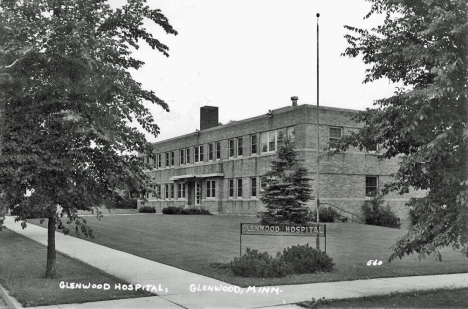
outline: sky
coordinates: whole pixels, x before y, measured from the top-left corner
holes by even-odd
[[[384,79],[363,85],[366,67],[361,57],[351,58],[341,56],[347,46],[344,24],[369,29],[379,24],[384,18],[377,16],[364,21],[363,17],[369,12],[370,3],[364,0],[296,0],[292,1],[266,0],[164,0],[158,1],[148,0],[149,7],[160,9],[179,34],[175,36],[166,34],[161,28],[150,23],[146,24],[147,29],[169,48],[169,58],[143,44],[133,55],[146,63],[140,70],[131,72],[134,77],[145,89],[154,91],[157,96],[169,104],[170,113],[155,105],[148,105],[161,131],[157,138],[147,133],[147,140],[154,142],[194,132],[199,128],[199,108],[206,105],[219,106],[219,121],[224,124],[232,120],[240,120],[265,114],[269,110],[291,105],[291,96],[299,96],[298,104],[316,104],[317,58],[317,20],[316,13],[320,13],[319,24],[320,105],[361,110],[373,107],[373,101],[392,95],[396,87]],[[122,0],[110,0],[116,4]]]

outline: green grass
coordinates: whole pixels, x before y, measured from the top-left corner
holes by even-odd
[[[155,296],[147,292],[120,291],[114,289],[115,283],[127,284],[127,283],[87,264],[57,252],[57,268],[58,276],[52,280],[44,278],[46,262],[46,247],[25,237],[4,228],[0,235],[0,284],[25,307],[71,303],[78,303],[137,297]],[[88,289],[60,289],[60,281],[69,282],[100,284],[108,283],[112,287],[108,290]]]
[[[327,254],[332,257],[337,267],[330,273],[323,273],[267,279],[259,278],[242,278],[234,276],[224,269],[210,267],[209,263],[227,263],[239,254],[239,222],[259,222],[255,217],[207,216],[176,216],[143,214],[129,216],[105,216],[100,222],[93,217],[87,217],[89,225],[93,228],[95,237],[90,241],[152,260],[241,286],[278,285],[388,277],[468,272],[468,259],[458,252],[454,252],[450,249],[443,250],[443,262],[437,262],[431,256],[419,261],[417,256],[411,256],[389,263],[387,260],[391,252],[390,248],[399,236],[403,235],[405,231],[401,230],[365,225],[338,223],[327,224]],[[315,238],[304,237],[242,236],[242,243],[243,252],[248,247],[273,254],[293,245],[309,243],[315,247]],[[383,261],[382,266],[366,266],[370,259]],[[323,250],[323,237],[321,241]]]
[[[307,308],[321,308],[325,309],[342,308],[468,308],[468,288],[459,288],[457,289],[441,289],[422,291],[417,291],[401,293],[392,293],[388,295],[336,300],[319,300],[303,302],[297,305]]]

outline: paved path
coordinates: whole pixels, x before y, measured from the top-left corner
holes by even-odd
[[[159,296],[133,299],[119,300],[80,304],[49,306],[40,308],[163,308],[265,308],[271,306],[278,306],[283,309],[290,308],[300,308],[292,304],[302,301],[320,298],[324,297],[328,299],[357,297],[384,294],[397,291],[410,291],[416,289],[427,289],[445,287],[468,287],[468,274],[404,277],[306,284],[257,288],[259,287],[240,288],[211,278],[199,275],[123,252],[80,239],[56,233],[56,250],[81,260],[103,270],[108,273],[134,284],[161,286],[164,291],[157,292]],[[5,226],[11,230],[21,234],[43,244],[47,243],[46,229],[30,224],[23,230],[19,223],[15,223],[13,217],[6,217]],[[214,291],[219,287],[222,291]],[[209,288],[213,291],[203,291]]]

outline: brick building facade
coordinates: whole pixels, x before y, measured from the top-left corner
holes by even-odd
[[[316,172],[317,144],[316,106],[306,105],[297,106],[293,100],[294,105],[270,111],[267,114],[223,125],[218,125],[218,108],[209,106],[202,107],[200,113],[200,130],[190,134],[154,143],[155,161],[146,158],[154,169],[147,171],[153,180],[156,194],[148,194],[146,205],[155,207],[159,213],[165,206],[200,207],[207,209],[216,214],[255,214],[264,207],[259,199],[262,189],[260,176],[269,170],[271,161],[276,155],[276,150],[286,138],[293,141],[301,162],[310,171],[310,178],[315,179]],[[364,201],[374,196],[384,183],[390,180],[390,174],[396,172],[398,165],[397,159],[378,161],[376,152],[363,152],[352,148],[345,152],[329,156],[329,149],[333,147],[333,143],[343,135],[361,127],[349,118],[358,111],[353,110],[327,107],[320,107],[319,119],[320,141],[320,176],[319,197],[323,206],[334,205],[350,213],[342,213],[359,221],[358,216],[362,217],[361,207]],[[389,195],[385,199],[401,220],[403,225],[407,225],[408,209],[404,206],[409,196]],[[315,199],[308,204],[315,208]],[[316,188],[312,182],[314,195]]]

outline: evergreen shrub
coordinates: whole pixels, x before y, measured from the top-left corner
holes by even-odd
[[[236,258],[230,263],[230,267],[233,273],[236,275],[244,277],[261,277],[268,278],[283,277],[293,273],[293,267],[280,258],[274,258],[266,252],[261,253],[254,249],[247,248],[245,253],[241,258]]]
[[[333,259],[323,252],[317,249],[310,247],[308,243],[307,245],[301,245],[293,246],[290,248],[284,249],[283,253],[283,257],[284,261],[293,266],[294,272],[295,274],[314,273],[318,271],[327,272],[332,271],[334,265]]]
[[[210,211],[209,210],[198,208],[186,208],[171,206],[162,209],[162,213],[164,214],[179,215],[179,214],[184,215],[211,215]]]
[[[301,245],[293,246],[284,250],[282,255],[279,251],[276,257],[274,258],[266,252],[261,253],[256,250],[246,249],[246,253],[240,258],[235,258],[229,265],[232,272],[236,275],[244,277],[258,277],[269,278],[282,277],[293,274],[315,273],[319,271],[326,272],[332,271],[334,265],[333,260],[325,253],[310,247],[308,245]]]
[[[366,224],[394,228],[400,228],[399,220],[389,206],[383,207],[382,206],[383,201],[378,197],[377,197],[369,201],[365,201],[362,207],[363,213],[365,216]]]
[[[142,206],[139,210],[140,213],[156,213],[156,211],[155,207],[147,206]]]

